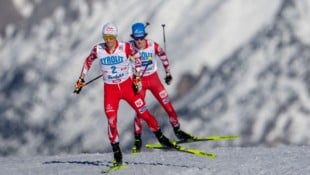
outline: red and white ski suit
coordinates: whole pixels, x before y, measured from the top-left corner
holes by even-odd
[[[168,59],[164,50],[160,47],[158,43],[148,39],[146,39],[146,44],[145,48],[140,50],[135,46],[134,41],[131,41],[132,47],[140,53],[142,63],[141,70],[142,75],[143,73],[142,84],[142,89],[140,93],[143,99],[146,95],[146,90],[150,90],[153,95],[158,101],[168,114],[169,120],[172,126],[175,127],[179,126],[179,123],[177,115],[175,111],[169,98],[168,94],[160,80],[157,71],[158,70],[157,59],[153,59],[157,56],[162,63],[165,70],[166,74],[170,74],[169,63]],[[142,130],[142,122],[140,117],[136,117],[134,123],[134,129],[135,134],[141,134]]]
[[[131,63],[129,57],[133,56],[136,58],[134,71],[138,72],[141,67],[141,62],[140,57],[138,52],[133,49],[129,43],[117,41],[116,45],[116,49],[110,53],[103,42],[94,46],[90,54],[86,59],[83,67],[82,72],[85,76],[95,59],[100,58],[99,62],[103,76],[104,86],[103,84],[104,92],[104,108],[106,116],[108,120],[108,134],[111,144],[119,142],[119,136],[117,126],[117,114],[119,106],[119,100],[124,99],[133,108],[140,118],[146,121],[147,124],[152,131],[157,131],[160,129],[156,120],[149,112],[145,105],[144,98],[139,94],[135,94],[132,86],[133,84],[131,77],[132,75],[132,69],[130,65]]]

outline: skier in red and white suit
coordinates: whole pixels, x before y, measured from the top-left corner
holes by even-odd
[[[153,41],[146,38],[147,34],[145,31],[145,27],[143,23],[136,23],[132,25],[132,32],[131,36],[133,40],[129,42],[131,43],[133,48],[139,52],[141,56],[142,65],[141,67],[142,85],[142,89],[140,93],[143,98],[145,98],[146,90],[150,90],[151,92],[168,114],[169,120],[171,124],[178,139],[183,140],[191,139],[192,135],[186,133],[180,129],[180,126],[176,112],[169,98],[168,94],[160,80],[157,72],[158,68],[156,55],[162,63],[166,74],[165,81],[168,85],[171,83],[172,79],[169,66],[169,62],[166,54],[159,44]],[[141,146],[142,142],[141,138],[142,128],[142,122],[140,117],[136,117],[134,122],[135,144],[132,151],[140,151]]]
[[[141,63],[140,56],[138,52],[134,50],[128,42],[122,42],[117,40],[117,27],[111,23],[107,23],[103,28],[103,38],[105,42],[95,45],[92,49],[90,54],[86,59],[83,66],[79,79],[76,84],[75,93],[79,93],[85,84],[84,81],[85,76],[91,67],[93,61],[98,58],[102,73],[104,84],[104,108],[106,116],[108,120],[108,134],[114,154],[114,164],[118,165],[122,163],[122,155],[119,146],[119,134],[117,128],[117,114],[119,106],[119,101],[123,99],[128,102],[138,115],[139,118],[145,120],[150,129],[153,131],[160,143],[168,146],[172,146],[170,140],[163,135],[155,118],[149,112],[142,97],[134,91],[133,84],[134,84],[138,93],[141,89],[141,84],[139,74]],[[130,65],[131,63],[129,59],[130,56],[135,57],[135,66],[133,80],[132,79],[132,69]]]

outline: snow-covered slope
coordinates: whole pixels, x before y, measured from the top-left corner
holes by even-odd
[[[239,148],[225,147],[211,150],[217,153],[219,157],[215,159],[208,159],[172,151],[166,152],[157,151],[155,152],[146,152],[136,155],[124,154],[124,162],[128,164],[128,168],[111,173],[115,175],[144,175],[142,174],[155,175],[161,174],[170,175],[214,175],[237,175],[241,174],[272,175],[307,175],[310,171],[308,164],[310,157],[309,147],[290,147],[268,148]],[[85,154],[69,155],[47,156],[19,157],[0,158],[0,175],[6,175],[10,174],[19,175],[53,175],[57,174],[66,175],[83,175],[88,174],[95,175],[99,175],[106,171],[111,164],[112,155],[108,153],[103,154]]]
[[[17,10],[24,19],[19,23],[6,26],[0,40],[0,55],[1,59],[0,70],[0,155],[57,154],[61,152],[73,153],[104,151],[110,151],[106,130],[106,122],[102,107],[102,82],[96,81],[83,90],[80,95],[74,95],[72,91],[84,60],[93,45],[101,41],[101,26],[108,21],[114,21],[119,27],[121,41],[129,39],[131,24],[136,21],[148,21],[152,24],[148,28],[149,36],[163,45],[161,24],[166,24],[167,49],[175,84],[168,88],[170,95],[175,94],[177,82],[180,80],[182,73],[189,71],[197,75],[204,65],[210,67],[209,73],[202,76],[196,87],[185,96],[174,103],[180,115],[183,128],[197,135],[224,134],[240,134],[243,139],[230,145],[254,145],[279,143],[286,144],[310,144],[308,131],[309,121],[309,47],[310,29],[309,0],[277,0],[273,1],[261,0],[254,3],[243,0],[219,1],[184,1],[175,0],[165,1],[137,1],[124,2],[120,0],[110,1],[73,1],[27,1],[13,0]],[[132,143],[132,126],[133,112],[126,103],[121,103],[121,109],[119,113],[119,125],[122,147],[129,148]],[[92,70],[88,76],[88,80],[100,74],[95,62]],[[170,134],[164,114],[155,114],[163,117],[160,121],[166,131]]]

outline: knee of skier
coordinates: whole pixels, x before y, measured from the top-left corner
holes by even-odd
[[[106,115],[108,120],[108,124],[111,129],[112,129],[116,128],[117,120],[117,116],[115,112],[110,112],[106,113]]]

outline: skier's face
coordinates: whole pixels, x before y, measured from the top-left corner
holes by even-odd
[[[145,47],[145,38],[134,38],[135,44],[138,49],[144,49]]]
[[[106,44],[109,48],[113,48],[115,46],[116,42],[116,36],[112,35],[103,35],[103,38]]]

